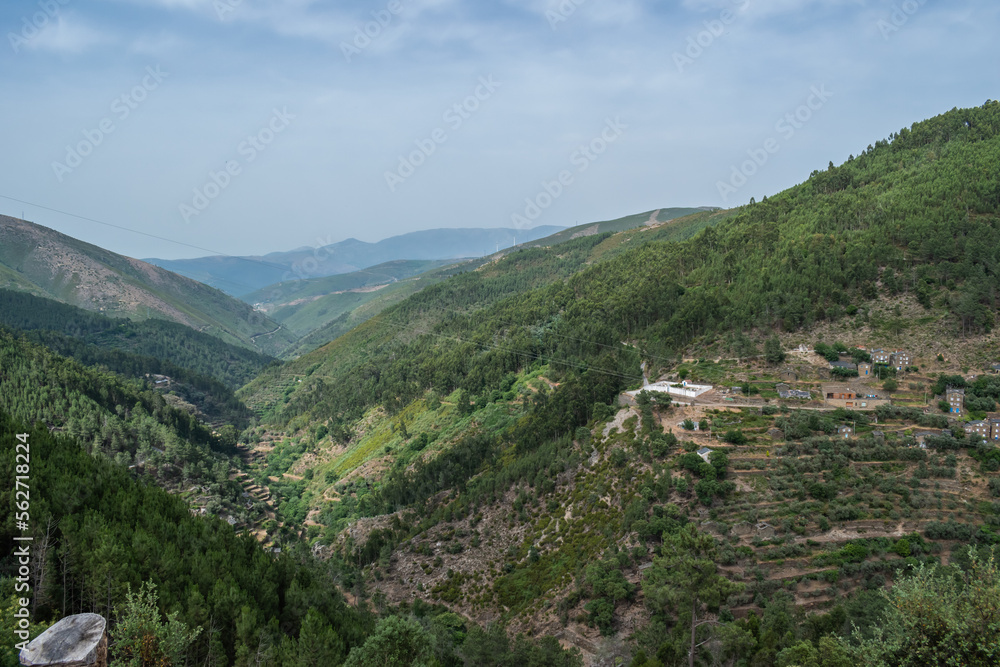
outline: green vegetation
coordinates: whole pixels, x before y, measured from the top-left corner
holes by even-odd
[[[24,292],[114,316],[141,319],[162,319],[191,326],[233,344],[273,355],[289,345],[294,338],[274,322],[240,301],[206,285],[136,260],[119,255],[67,236],[46,227],[0,215],[0,287]]]
[[[301,337],[324,327],[327,332],[310,338],[315,342],[307,351],[338,336],[376,314],[386,307],[458,272],[469,268],[450,261],[411,260],[391,262],[352,273],[278,283],[241,297],[247,303],[260,304],[271,313],[272,319],[281,323]],[[300,341],[295,348],[303,347]]]
[[[116,372],[131,377],[140,377],[147,373],[166,375],[199,388],[211,377],[233,390],[245,384],[273,361],[272,357],[226,343],[213,336],[199,332],[180,324],[156,319],[137,322],[109,317],[47,299],[0,289],[0,325],[24,332],[31,332],[29,338],[49,347],[63,356],[71,356],[88,365],[103,365]]]
[[[992,551],[985,557],[970,549],[967,567],[957,572],[942,571],[934,567],[918,566],[911,576],[904,576],[884,595],[888,603],[880,624],[874,631],[871,638],[863,641],[851,651],[856,663],[868,667],[902,667],[932,665],[964,665],[983,667],[996,664],[1000,648],[1000,574]]]
[[[336,590],[328,568],[311,559],[305,546],[289,554],[267,555],[251,536],[237,534],[220,519],[193,517],[186,503],[153,485],[137,483],[126,470],[102,457],[92,457],[69,438],[51,435],[45,427],[27,429],[0,410],[0,478],[6,482],[1,511],[7,519],[0,530],[0,541],[6,554],[12,552],[14,506],[15,434],[27,432],[31,458],[31,524],[35,541],[32,549],[49,554],[32,569],[32,586],[40,620],[91,609],[113,620],[126,620],[123,652],[129,649],[132,624],[152,615],[154,600],[145,582],[155,585],[160,614],[171,610],[163,632],[173,636],[181,635],[181,623],[190,629],[201,628],[185,653],[189,662],[248,664],[249,652],[267,646],[283,652],[298,650],[307,615],[318,614],[324,625],[334,629],[344,650],[362,643],[374,623],[366,612],[348,607]],[[266,661],[270,664],[303,664],[295,662]],[[165,651],[181,650],[179,642]],[[166,636],[148,626],[161,640]]]

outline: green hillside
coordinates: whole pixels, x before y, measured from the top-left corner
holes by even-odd
[[[261,408],[277,408],[281,422],[304,415],[324,419],[389,400],[404,405],[430,387],[447,394],[459,386],[478,395],[528,359],[552,357],[568,368],[593,364],[595,354],[621,355],[621,341],[638,341],[642,357],[659,364],[698,341],[728,332],[763,330],[794,331],[825,320],[837,321],[882,294],[910,294],[928,309],[939,305],[951,313],[954,334],[983,332],[992,326],[993,296],[1000,282],[996,269],[1000,243],[998,224],[1000,177],[990,166],[1000,161],[1000,105],[991,103],[981,108],[955,111],[918,124],[874,145],[843,165],[814,173],[804,184],[745,208],[686,242],[660,241],[658,236],[681,227],[681,222],[651,232],[585,237],[557,247],[518,252],[480,270],[458,276],[426,290],[352,332],[346,337],[252,383],[244,394]],[[258,398],[279,378],[308,371],[313,376],[297,385],[280,408]]]
[[[204,419],[219,425],[229,423],[241,430],[246,426],[249,415],[245,405],[234,396],[233,391],[253,377],[274,360],[270,357],[236,346],[176,323],[153,319],[140,322],[110,318],[51,300],[23,293],[0,289],[0,326],[19,331],[26,339],[38,343],[63,356],[72,358],[87,366],[99,366],[125,377],[155,382],[159,378],[164,390],[194,406]]]
[[[25,544],[14,539],[32,536],[31,596],[33,636],[56,619],[76,613],[97,612],[108,618],[112,661],[141,656],[146,664],[169,665],[196,664],[270,665],[278,667],[329,667],[343,663],[350,652],[355,664],[369,664],[386,653],[386,646],[434,664],[487,664],[480,655],[497,664],[578,667],[582,662],[550,636],[537,642],[520,637],[512,643],[498,626],[488,631],[438,606],[415,603],[383,610],[381,621],[365,606],[350,606],[338,588],[336,573],[302,544],[279,553],[267,552],[253,538],[217,518],[193,516],[185,502],[152,485],[135,480],[126,469],[100,456],[91,456],[71,438],[50,433],[42,424],[32,429],[0,409],[0,479],[8,489],[0,503],[6,519],[0,527],[0,547],[9,555]],[[4,600],[0,622],[6,633],[0,641],[0,661],[5,665],[17,665],[14,578],[5,575],[0,581]],[[31,511],[19,513],[15,500],[15,474],[30,478]],[[138,596],[145,613],[127,601]],[[30,464],[24,464],[24,451],[30,452]]]
[[[279,283],[267,287],[242,297],[244,301],[251,304],[299,335],[305,335],[379,297],[379,292],[415,277],[455,263],[447,260],[398,260],[351,273]],[[410,294],[419,289],[415,284],[404,289]],[[444,272],[443,277],[451,274]]]
[[[247,305],[213,288],[138,260],[124,257],[41,226],[6,216],[0,216],[0,282],[4,287],[54,299],[78,307],[112,316],[140,319],[156,318],[176,322],[216,336],[228,342],[269,354],[277,353],[295,339],[276,323]]]
[[[519,244],[519,247],[541,247],[555,245],[562,242],[583,236],[613,232],[619,232],[647,226],[657,226],[687,216],[706,211],[719,210],[709,207],[699,208],[666,208],[627,216],[614,220],[583,224],[574,226],[540,239]]]
[[[264,423],[247,434],[268,452],[261,466],[302,480],[274,489],[295,502],[281,519],[292,524],[308,512],[318,524],[307,535],[346,560],[357,559],[369,581],[395,580],[391,595],[449,602],[466,614],[493,614],[537,628],[559,623],[574,645],[596,655],[600,634],[625,635],[619,617],[645,618],[634,641],[665,665],[684,658],[685,621],[662,588],[670,582],[670,548],[707,549],[733,584],[700,611],[718,619],[751,613],[756,626],[731,623],[729,639],[749,632],[765,666],[809,633],[807,620],[790,620],[795,609],[828,609],[823,633],[850,634],[849,619],[869,630],[880,607],[873,598],[843,594],[883,586],[904,563],[887,562],[888,551],[932,563],[964,562],[966,546],[997,544],[998,449],[966,438],[962,425],[918,411],[881,414],[879,435],[864,415],[825,408],[814,414],[760,401],[754,411],[701,412],[697,418],[728,441],[678,435],[687,410],[647,404],[627,413],[614,407],[620,391],[642,385],[642,362],[649,376],[701,372],[714,384],[742,384],[774,396],[782,341],[829,329],[860,333],[887,347],[902,329],[934,326],[946,349],[984,368],[998,349],[992,333],[1000,275],[1000,104],[991,102],[978,109],[956,110],[900,131],[787,191],[733,211],[700,212],[668,224],[577,238],[552,247],[521,250],[424,289],[314,352],[265,372],[240,392]],[[832,434],[846,421],[863,431],[851,451],[840,450]],[[767,637],[760,624],[783,607],[789,634]],[[936,391],[934,377],[906,378],[908,397]],[[690,451],[709,442],[728,456],[705,464]],[[914,431],[935,428],[932,452],[914,448]],[[958,369],[918,348],[920,363],[955,373]],[[760,523],[777,529],[766,538],[732,530]],[[711,549],[684,532],[686,523],[714,536]],[[807,366],[815,390],[829,370]],[[743,358],[712,367],[708,356]],[[640,587],[647,602],[634,603]]]

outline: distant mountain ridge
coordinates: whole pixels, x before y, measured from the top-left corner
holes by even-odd
[[[472,228],[441,228],[407,233],[370,243],[351,238],[313,248],[304,248],[258,256],[214,256],[177,260],[149,259],[145,261],[215,287],[232,295],[241,297],[272,284],[296,279],[317,278],[357,271],[395,260],[449,260],[483,256],[512,245],[541,239],[564,230],[563,227],[547,225],[524,230],[501,228],[482,229]]]
[[[0,287],[29,293],[111,316],[130,316],[136,319],[159,318],[179,323],[238,345],[272,354],[286,347],[294,338],[277,324],[248,305],[216,289],[143,261],[123,256],[71,237],[46,227],[8,216],[0,216]]]

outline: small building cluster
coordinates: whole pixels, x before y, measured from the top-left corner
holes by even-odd
[[[912,365],[913,361],[913,357],[909,352],[897,350],[892,352],[880,349],[871,351],[872,360],[874,364],[878,364],[890,366],[901,372]]]
[[[1000,440],[1000,418],[991,418],[991,419],[969,422],[963,426],[967,435],[974,435],[978,436],[984,440],[992,440],[996,441]]]

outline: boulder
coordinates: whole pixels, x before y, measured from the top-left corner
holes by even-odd
[[[27,667],[107,667],[107,649],[106,620],[100,615],[88,613],[66,617],[49,628],[29,643],[20,653],[20,663]]]

